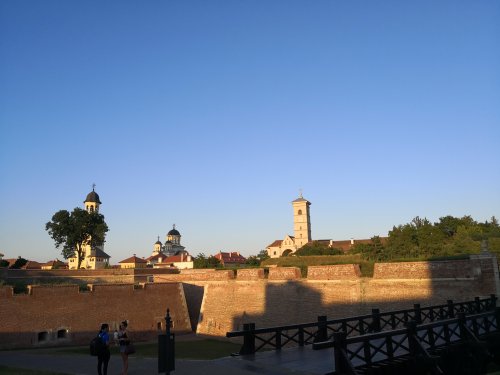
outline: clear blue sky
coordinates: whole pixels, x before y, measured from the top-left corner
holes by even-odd
[[[291,202],[302,187],[304,197],[311,201],[312,239],[347,239],[386,235],[392,226],[408,222],[417,215],[435,221],[446,215],[471,215],[480,222],[500,213],[500,1],[406,1],[240,1],[236,0],[128,1],[5,0],[0,2],[0,247],[6,258],[20,256],[41,261],[62,257],[43,227],[57,210],[79,208],[95,182],[109,230],[105,249],[114,264],[133,254],[149,256],[158,235],[163,239],[174,222],[189,252],[241,251],[245,255],[255,254],[274,240],[293,233]]]

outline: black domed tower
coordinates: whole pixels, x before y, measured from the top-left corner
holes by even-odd
[[[99,212],[99,207],[101,203],[99,196],[95,191],[95,184],[93,184],[93,189],[87,196],[84,202],[85,206],[85,208],[89,213],[92,212]]]
[[[173,229],[168,232],[167,235],[167,241],[169,241],[173,244],[175,244],[179,245],[180,243],[181,236],[178,230],[175,229],[175,223],[173,226]]]

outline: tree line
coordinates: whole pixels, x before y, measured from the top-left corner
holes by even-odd
[[[387,239],[376,236],[372,237],[370,243],[353,245],[352,253],[360,253],[364,259],[376,261],[386,261],[404,259],[428,259],[472,254],[480,252],[482,243],[486,241],[489,251],[500,254],[500,227],[498,221],[494,216],[488,221],[478,222],[470,216],[454,217],[449,215],[440,218],[438,222],[432,223],[426,218],[415,217],[408,223],[396,226],[389,232]]]

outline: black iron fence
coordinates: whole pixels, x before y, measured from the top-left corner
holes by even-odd
[[[438,362],[438,356],[433,355],[441,349],[460,343],[472,343],[477,345],[481,344],[480,338],[490,334],[500,332],[500,308],[476,314],[468,315],[464,312],[459,312],[456,318],[442,320],[419,325],[414,321],[408,322],[406,328],[404,328],[352,337],[347,337],[346,332],[336,332],[331,340],[314,344],[312,349],[324,349],[330,347],[334,347],[333,373],[355,375],[384,362],[388,365],[396,359],[400,360],[404,358],[411,359],[419,358],[419,362],[427,367],[425,373],[443,374]]]
[[[456,317],[460,312],[469,315],[494,310],[497,298],[493,293],[489,298],[482,298],[477,297],[471,301],[453,303],[450,299],[446,304],[424,307],[416,303],[412,309],[399,310],[381,313],[379,309],[372,309],[372,314],[358,316],[332,320],[328,320],[326,316],[319,316],[316,322],[257,329],[254,323],[243,324],[243,330],[227,332],[225,337],[243,337],[243,343],[239,354],[251,354],[263,349],[279,350],[286,346],[301,346],[326,341],[332,338],[335,333],[344,332],[346,337],[357,336],[388,330],[394,330],[405,327],[406,324],[412,321],[418,324],[423,324]]]

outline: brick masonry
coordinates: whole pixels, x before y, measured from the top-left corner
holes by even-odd
[[[256,280],[263,279],[265,278],[265,274],[263,269],[242,269],[237,271],[237,279],[241,281],[248,280]]]
[[[300,269],[292,267],[271,268],[267,279],[263,269],[239,270],[236,275],[231,271],[200,270],[176,274],[154,273],[154,283],[145,284],[144,288],[137,289],[131,284],[93,285],[91,292],[79,292],[76,285],[46,287],[34,286],[29,295],[13,295],[11,287],[0,288],[0,348],[74,343],[87,343],[102,322],[108,322],[114,328],[122,319],[129,319],[137,339],[156,338],[158,323],[164,329],[165,309],[170,306],[174,321],[174,329],[180,331],[193,330],[200,334],[223,336],[228,331],[241,329],[243,323],[256,323],[257,327],[265,327],[315,321],[319,315],[327,315],[329,319],[370,313],[372,308],[379,308],[383,311],[413,307],[414,302],[423,305],[443,304],[449,299],[456,301],[470,300],[477,296],[488,296],[492,293],[499,294],[498,265],[495,257],[482,254],[463,261],[417,262],[376,264],[374,278],[359,277],[359,268],[355,265],[317,266],[309,267],[307,279],[300,278]],[[48,340],[40,343],[37,336],[46,331]],[[68,329],[68,335],[57,339],[57,333]]]
[[[343,265],[321,266],[312,266],[308,267],[307,280],[330,280],[353,279],[358,279],[361,275],[360,268],[358,264],[347,264]]]
[[[166,308],[170,308],[175,331],[182,332],[191,330],[183,286],[181,283],[166,283],[162,284],[147,284],[139,289],[132,284],[114,285],[94,285],[91,292],[80,292],[77,285],[53,286],[32,286],[29,294],[14,295],[11,287],[0,288],[0,348],[7,348],[51,345],[78,344],[87,344],[100,328],[101,323],[109,323],[112,330],[118,327],[119,322],[128,319],[130,323],[130,329],[134,338],[138,340],[153,339],[157,337],[158,328],[165,329]]]
[[[274,268],[270,268],[269,271],[268,279],[271,280],[293,280],[300,279],[301,277],[301,272],[299,268],[295,267],[276,267]]]

